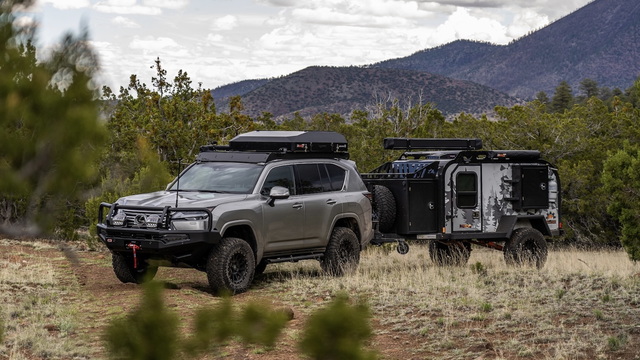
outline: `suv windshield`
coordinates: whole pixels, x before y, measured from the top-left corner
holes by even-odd
[[[179,190],[178,187],[178,181],[174,181],[168,191],[199,191],[229,193],[250,193],[253,189],[258,178],[263,168],[262,165],[239,163],[202,162],[204,163],[197,163],[188,168],[179,178]]]

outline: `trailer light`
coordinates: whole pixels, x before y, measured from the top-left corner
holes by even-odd
[[[446,227],[443,227],[442,229],[442,233],[446,233]]]

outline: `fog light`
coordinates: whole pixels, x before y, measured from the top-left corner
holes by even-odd
[[[111,219],[111,224],[114,226],[123,226],[126,220],[126,215],[123,211],[119,210],[118,211]]]

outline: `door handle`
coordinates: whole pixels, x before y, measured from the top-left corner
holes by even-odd
[[[337,203],[337,201],[333,199],[329,199],[325,202],[329,205],[333,205]]]
[[[294,203],[292,206],[293,208],[298,209],[302,208],[303,206],[303,204],[301,203]]]

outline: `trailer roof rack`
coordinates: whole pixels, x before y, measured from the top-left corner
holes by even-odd
[[[229,145],[223,146],[215,144],[200,146],[200,153],[197,159],[203,161],[230,161],[265,162],[277,158],[339,158],[348,159],[348,145],[345,137],[341,134],[329,131],[255,131],[238,135],[229,141]]]
[[[478,150],[482,148],[482,140],[469,138],[470,139],[456,138],[385,138],[383,142],[384,149],[395,150]]]

